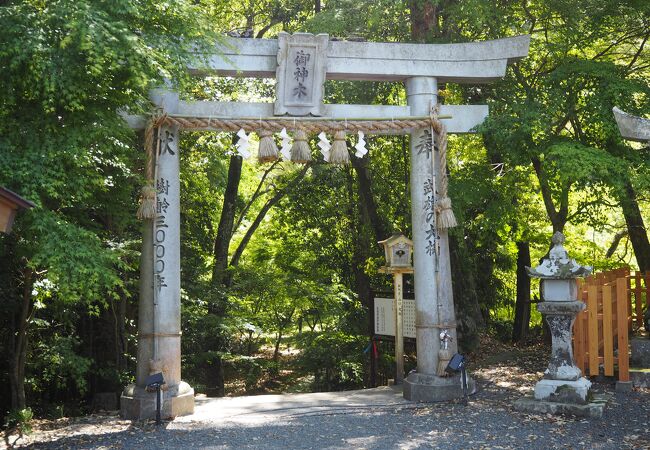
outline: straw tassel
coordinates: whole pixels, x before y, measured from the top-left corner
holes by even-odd
[[[345,137],[346,137],[345,131],[341,130],[336,131],[330,152],[329,162],[333,164],[349,164],[350,160]]]
[[[436,221],[436,225],[439,230],[445,230],[457,226],[457,221],[452,209],[451,200],[448,196],[447,157],[448,138],[446,128],[444,124],[438,120],[437,116],[439,108],[438,104],[432,111],[432,121],[431,125],[432,131],[432,140],[435,135],[436,143],[435,150],[439,152],[440,164],[439,170],[440,180],[440,196],[437,201],[435,210],[437,215]]]
[[[137,218],[140,220],[154,219],[156,214],[156,189],[151,185],[146,185],[142,187],[140,195],[140,204],[137,213]]]
[[[298,163],[307,163],[311,161],[311,150],[307,142],[307,133],[303,130],[297,130],[294,136],[294,141],[293,145],[291,149],[291,161]]]
[[[258,162],[263,163],[278,160],[278,148],[273,137],[273,133],[269,130],[264,129],[258,132],[259,139]]]
[[[452,356],[450,350],[441,348],[438,352],[438,358],[439,360],[437,368],[437,376],[443,377],[447,375],[446,369]]]
[[[156,190],[154,186],[154,151],[155,153],[154,142],[157,118],[152,118],[147,125],[145,132],[145,140],[144,144],[146,155],[146,163],[145,171],[146,185],[142,187],[140,194],[140,203],[137,212],[137,218],[140,220],[153,220],[156,215]]]
[[[437,220],[436,224],[438,228],[442,230],[452,228],[457,226],[457,221],[453,212],[451,204],[451,199],[448,197],[443,197],[438,200],[436,207],[437,216]]]

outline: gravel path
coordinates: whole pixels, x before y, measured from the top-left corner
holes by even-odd
[[[329,449],[504,448],[546,449],[553,448],[617,449],[628,448],[650,448],[650,390],[637,389],[628,393],[615,393],[610,384],[595,384],[596,391],[610,393],[611,399],[602,419],[587,419],[546,415],[542,416],[519,413],[512,409],[512,403],[531,387],[536,374],[516,377],[517,373],[505,373],[509,368],[478,370],[474,375],[483,389],[471,398],[468,407],[459,403],[413,404],[404,401],[399,394],[387,388],[364,392],[290,395],[249,398],[197,400],[197,414],[172,421],[158,427],[151,423],[134,424],[121,420],[115,415],[92,415],[72,421],[50,422],[32,435],[27,448],[50,449],[72,448],[78,449]]]

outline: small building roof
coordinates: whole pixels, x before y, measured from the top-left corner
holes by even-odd
[[[32,202],[22,197],[10,190],[0,186],[0,199],[2,199],[9,203],[14,204],[18,209],[18,207],[26,209],[35,207],[36,205]]]

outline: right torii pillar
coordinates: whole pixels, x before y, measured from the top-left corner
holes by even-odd
[[[411,132],[410,140],[412,225],[414,246],[414,269],[416,317],[417,372],[411,372],[404,381],[404,397],[410,400],[426,402],[455,399],[464,396],[460,376],[438,376],[439,352],[441,345],[440,333],[446,330],[451,337],[447,349],[453,354],[457,352],[457,340],[450,260],[448,231],[436,229],[435,200],[438,194],[440,179],[439,175],[434,176],[432,158],[435,158],[436,173],[446,169],[440,167],[440,156],[433,145],[422,145],[431,138],[431,130],[419,129]],[[424,116],[429,114],[432,106],[437,104],[437,80],[433,77],[411,77],[406,80],[407,102],[413,116]],[[475,383],[468,377],[469,393],[475,391]]]

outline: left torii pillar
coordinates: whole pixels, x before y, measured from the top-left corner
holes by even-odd
[[[157,192],[156,205],[156,219],[144,221],[140,274],[140,288],[138,330],[138,346],[136,383],[126,387],[121,397],[121,413],[124,418],[135,420],[156,418],[156,393],[146,391],[146,380],[149,375],[162,372],[166,383],[163,388],[162,417],[166,418],[190,414],[194,412],[194,391],[186,382],[181,381],[181,370],[180,237],[179,127],[162,126],[158,131],[159,149],[156,159],[155,187]]]

